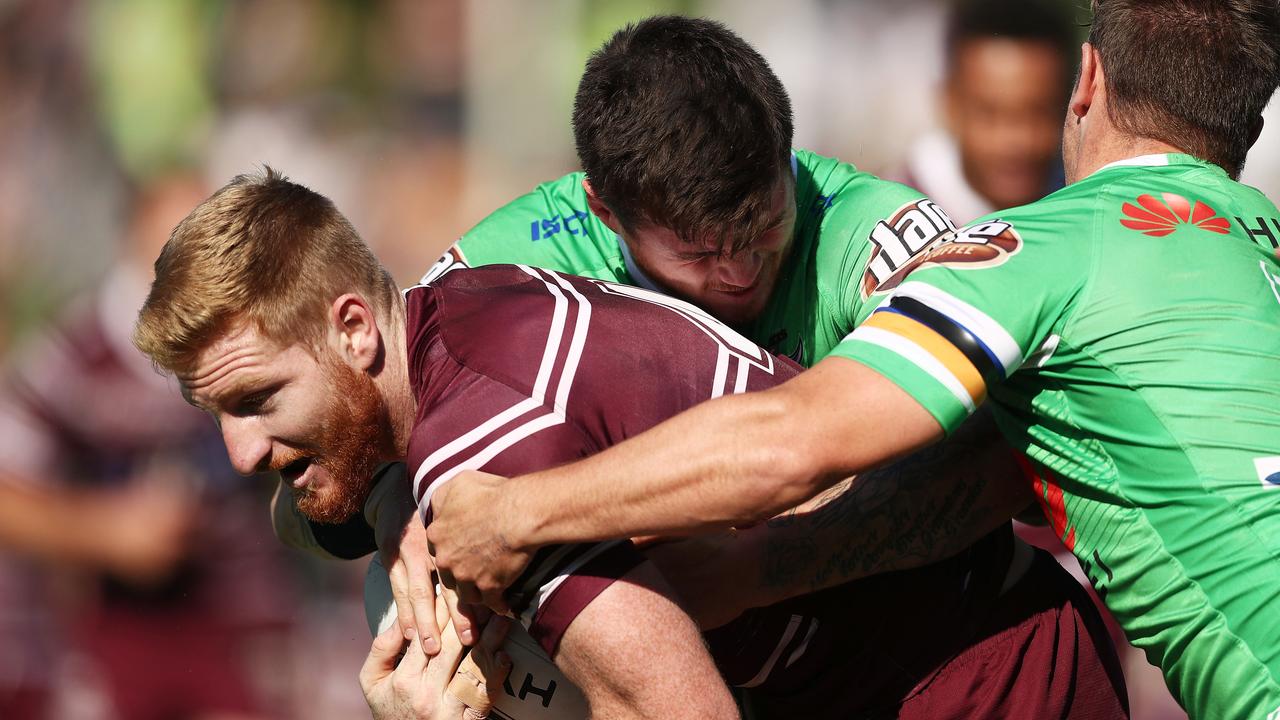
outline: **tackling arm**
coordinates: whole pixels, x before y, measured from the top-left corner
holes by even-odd
[[[1004,445],[988,413],[980,413],[944,442],[924,449],[895,464],[842,481],[802,505],[748,529],[654,545],[645,552],[681,596],[685,608],[704,629],[718,627],[750,608],[767,606],[790,598],[881,573],[911,569],[947,559],[1004,523],[1033,501],[1010,450]]]
[[[745,532],[746,547],[754,547],[758,554],[760,604],[767,604],[882,572],[910,569],[942,560],[969,546],[1034,502],[1010,449],[1003,443],[988,413],[979,413],[946,441],[924,449],[895,464],[843,481],[807,504]]]
[[[438,567],[452,576],[467,601],[485,600],[501,608],[501,589],[515,577],[524,561],[519,555],[546,544],[649,535],[674,535],[747,524],[793,507],[849,475],[876,466],[940,438],[943,432],[935,419],[894,383],[862,365],[842,358],[830,358],[775,389],[706,402],[635,437],[584,460],[506,482],[484,475],[458,476],[433,497],[435,520],[429,531]]]

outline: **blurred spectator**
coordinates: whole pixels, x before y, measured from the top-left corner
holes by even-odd
[[[16,304],[0,308],[14,325],[14,333],[24,332],[59,297],[85,286],[106,262],[112,251],[123,197],[121,178],[107,150],[93,109],[83,39],[75,30],[84,5],[70,0],[12,0],[0,3],[0,143],[0,260],[13,260],[0,269],[13,285],[9,298]]]
[[[149,267],[172,226],[206,195],[205,187],[187,175],[171,174],[149,183],[136,194],[122,258],[93,293],[72,304],[58,325],[15,352],[0,402],[0,501],[9,517],[0,518],[0,541],[44,562],[43,569],[88,570],[64,597],[73,643],[94,662],[118,720],[263,717],[242,657],[246,635],[280,634],[287,629],[292,605],[265,509],[266,495],[231,471],[217,434],[202,414],[184,403],[174,384],[158,374],[130,343],[133,320],[149,285]],[[50,634],[47,619],[27,617],[20,626],[33,650]],[[31,663],[23,678],[48,679],[52,667]],[[7,718],[41,717],[26,709],[0,714]],[[27,608],[45,609],[50,601],[33,597]],[[24,593],[37,587],[26,579],[18,589]]]
[[[354,51],[355,31],[361,22],[360,5],[302,0],[266,0],[226,3],[220,23],[214,28],[218,40],[211,73],[215,78],[219,102],[218,113],[209,119],[209,134],[206,140],[206,179],[211,187],[219,187],[232,177],[264,164],[296,168],[300,183],[357,205],[354,222],[360,224],[361,206],[356,202],[359,189],[368,173],[364,150],[378,103],[360,103],[353,83],[345,76],[347,69],[359,65]]]
[[[103,126],[117,152],[117,159],[131,177],[145,177],[177,163],[188,162],[197,156],[213,102],[207,68],[211,38],[204,28],[212,25],[218,14],[218,5],[198,0],[81,0],[85,22],[83,27],[94,88],[92,98]]]
[[[1027,204],[1063,185],[1060,154],[1062,121],[1078,52],[1078,28],[1072,24],[1071,6],[1064,0],[961,0],[954,8],[947,25],[942,104],[945,130],[925,135],[914,144],[899,179],[929,195],[961,225],[995,210]]]

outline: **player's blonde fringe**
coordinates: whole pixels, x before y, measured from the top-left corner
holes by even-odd
[[[285,346],[300,344],[316,350],[323,342],[328,304],[347,291],[363,295],[380,315],[394,303],[396,285],[352,227],[327,198],[289,181],[269,166],[259,174],[239,176],[199,206],[174,230],[155,264],[156,277],[135,328],[134,344],[162,370],[191,369],[198,353],[222,333],[241,323],[249,323],[269,338]]]

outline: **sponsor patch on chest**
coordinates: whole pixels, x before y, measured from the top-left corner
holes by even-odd
[[[945,265],[968,269],[977,269],[1000,265],[1021,250],[1022,238],[1009,223],[996,219],[943,233],[906,260],[886,274],[880,274],[876,255],[869,264],[863,287],[863,293],[886,292],[894,289],[913,271],[926,264]],[[872,286],[873,272],[876,284]]]
[[[869,238],[872,245],[871,255],[862,280],[862,293],[864,298],[873,293],[889,289],[890,283],[895,286],[914,265],[914,260],[927,249],[954,233],[957,228],[946,213],[932,200],[922,199],[900,207],[890,218],[880,221],[873,229]]]

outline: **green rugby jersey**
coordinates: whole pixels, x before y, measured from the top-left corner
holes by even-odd
[[[825,355],[869,313],[884,295],[882,291],[896,283],[909,259],[955,228],[944,212],[916,191],[857,170],[850,164],[798,149],[792,156],[797,216],[794,240],[768,305],[753,326],[743,330],[752,340],[808,366]],[[663,291],[636,266],[622,240],[589,211],[581,171],[544,184],[493,213],[461,237],[423,278],[423,284],[454,268],[501,263],[524,264]]]
[[[1258,191],[1231,180],[1221,169],[1185,155],[1153,155],[1114,164],[1039,201],[977,222],[918,258],[917,267],[874,314],[831,353],[869,365],[905,389],[950,432],[989,394],[1003,432],[1037,465],[1036,487],[1047,514],[1135,645],[1143,648],[1193,718],[1280,718],[1280,620],[1273,613],[1280,598],[1280,261],[1280,211]]]

